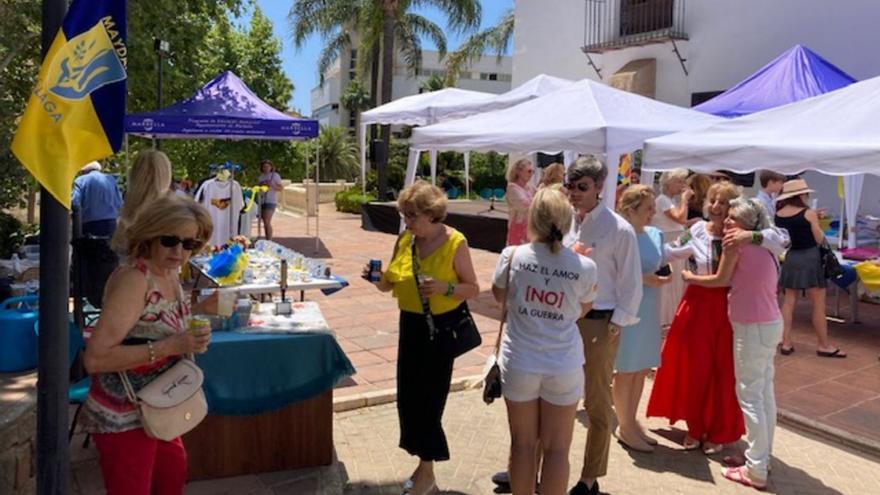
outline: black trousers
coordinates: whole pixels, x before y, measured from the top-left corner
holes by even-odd
[[[397,369],[397,406],[401,432],[399,446],[412,455],[418,456],[422,461],[441,461],[450,459],[448,444],[442,425],[442,417],[450,387],[454,359],[443,358],[436,353],[429,338],[428,329],[424,315],[402,311],[400,315]]]

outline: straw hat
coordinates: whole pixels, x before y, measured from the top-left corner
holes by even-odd
[[[781,193],[777,196],[776,201],[781,201],[793,197],[814,192],[816,192],[809,188],[807,182],[802,179],[793,179],[785,182],[782,189]]]

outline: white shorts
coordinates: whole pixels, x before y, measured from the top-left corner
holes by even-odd
[[[583,396],[585,383],[583,368],[580,367],[573,371],[550,375],[526,372],[513,369],[501,369],[502,392],[505,399],[515,402],[527,402],[540,398],[554,405],[565,406],[576,404]]]

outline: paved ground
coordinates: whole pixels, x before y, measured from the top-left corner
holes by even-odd
[[[401,493],[403,481],[414,467],[414,460],[397,447],[398,425],[395,405],[389,404],[336,414],[334,425],[335,445],[339,463],[329,468],[282,472],[198,482],[187,486],[186,495],[216,495],[331,494],[372,495]],[[679,451],[684,431],[667,427],[662,421],[652,420],[646,424],[661,442],[654,454],[631,453],[613,442],[608,477],[602,481],[603,491],[617,495],[636,494],[746,494],[755,492],[724,480],[720,475],[722,455],[708,457],[699,452]],[[505,407],[500,402],[488,407],[482,403],[478,390],[452,394],[443,420],[450,444],[452,460],[437,464],[436,473],[442,493],[477,495],[494,493],[490,475],[505,466],[509,442]],[[769,493],[807,495],[847,494],[860,495],[880,493],[880,461],[781,426],[777,431]],[[96,495],[101,493],[101,480],[93,447],[83,452],[77,436],[74,453],[75,495]],[[573,483],[580,466],[585,437],[584,414],[579,413],[570,459]],[[743,447],[742,443],[729,448],[725,455]]]
[[[826,429],[832,429],[857,441],[872,443],[880,452],[880,428],[876,428],[876,420],[880,415],[880,314],[880,306],[862,303],[860,307],[860,323],[830,323],[830,333],[834,342],[850,353],[846,360],[820,358],[815,355],[815,337],[809,325],[808,305],[801,304],[795,319],[794,339],[796,351],[792,356],[778,356],[777,388],[782,412]],[[321,209],[321,249],[317,255],[326,258],[335,272],[348,278],[352,286],[328,297],[313,293],[306,296],[319,301],[331,327],[337,332],[339,343],[359,372],[335,390],[336,397],[393,389],[396,367],[398,311],[394,299],[377,291],[358,276],[363,266],[369,258],[380,258],[386,267],[395,238],[391,235],[361,230],[360,216],[337,213],[331,204]],[[498,254],[474,249],[472,255],[483,292],[470,305],[480,330],[484,333],[484,346],[456,360],[455,377],[478,374],[494,342],[500,309],[488,293]],[[305,218],[279,215],[276,223],[280,241],[310,254],[314,251],[314,240],[305,238]],[[849,316],[848,297],[842,296],[842,316]],[[833,291],[829,291],[829,309],[834,307]]]

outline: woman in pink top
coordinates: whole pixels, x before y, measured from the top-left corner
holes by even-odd
[[[745,465],[724,468],[723,475],[730,480],[760,489],[766,487],[776,419],[776,404],[774,392],[774,359],[776,348],[782,338],[783,326],[782,316],[777,301],[778,266],[776,258],[764,248],[751,244],[723,251],[718,272],[714,275],[695,275],[688,271],[682,272],[685,282],[711,287],[729,286],[729,317],[733,328],[736,387],[737,396],[744,415],[748,448],[745,452]],[[729,213],[725,223],[725,229],[761,230],[769,227],[769,219],[763,205],[756,199],[739,198],[731,201]],[[734,458],[730,463],[739,464]]]
[[[519,159],[508,168],[506,175],[508,183],[505,197],[508,207],[508,228],[506,245],[508,246],[528,243],[527,228],[529,207],[536,190],[528,183],[534,173],[534,166],[528,159]]]

